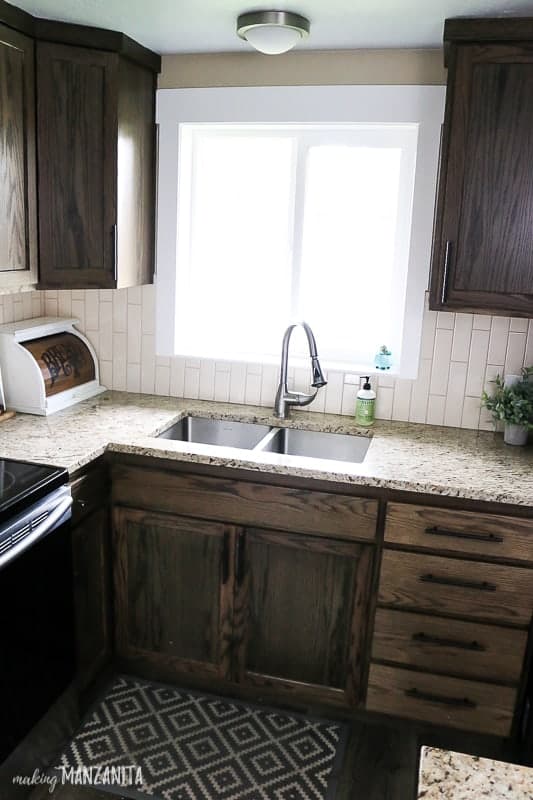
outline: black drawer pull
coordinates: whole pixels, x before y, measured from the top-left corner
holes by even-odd
[[[502,536],[490,533],[484,533],[460,531],[456,531],[440,528],[437,526],[425,528],[425,534],[447,537],[476,541],[494,543],[501,543],[505,540]]]
[[[225,531],[223,535],[222,556],[222,584],[224,585],[228,582],[229,576],[230,545],[229,542],[229,532]]]
[[[245,568],[245,533],[241,531],[237,536],[236,557],[236,562],[235,573],[237,586],[239,586],[243,583]]]
[[[468,698],[459,698],[449,697],[423,691],[414,688],[405,690],[404,693],[407,697],[424,701],[433,702],[453,707],[473,709],[477,708],[477,704]]]
[[[436,576],[430,573],[428,574],[420,575],[419,581],[440,585],[484,591],[496,591],[497,587],[493,584],[486,581],[474,581],[458,578],[450,578],[443,576]]]
[[[412,635],[412,640],[416,642],[435,645],[445,647],[450,647],[465,650],[479,652],[486,652],[486,647],[474,640],[474,641],[469,642],[434,636],[420,632]]]

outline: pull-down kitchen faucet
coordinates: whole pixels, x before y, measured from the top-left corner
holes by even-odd
[[[274,408],[274,415],[282,419],[287,419],[291,405],[302,406],[310,404],[315,398],[319,389],[327,384],[322,371],[318,358],[315,338],[310,327],[305,321],[292,324],[286,329],[283,339],[282,348],[280,382],[277,391]],[[298,323],[303,329],[307,338],[311,360],[312,378],[311,386],[317,390],[311,394],[289,391],[287,384],[288,362],[289,345],[292,332]]]

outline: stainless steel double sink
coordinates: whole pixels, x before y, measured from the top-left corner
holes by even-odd
[[[205,418],[188,415],[161,433],[158,438],[252,450],[256,452],[274,453],[324,459],[331,459],[354,463],[363,462],[371,441],[370,437],[288,428],[279,428],[257,423]]]

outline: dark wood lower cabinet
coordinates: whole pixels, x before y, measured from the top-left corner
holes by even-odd
[[[251,528],[247,529],[217,522],[119,507],[114,512],[116,646],[120,664],[160,679],[187,677],[191,680],[211,678],[263,689],[300,700],[354,707],[361,699],[373,547],[354,542]]]
[[[233,612],[233,574],[230,556],[234,535],[232,527],[224,524],[117,507],[114,511],[114,550],[116,637],[117,654],[121,662],[132,668],[142,667],[161,677],[191,673],[198,677],[229,678],[231,629]]]
[[[275,688],[296,697],[312,696],[314,700],[351,706],[359,702],[361,691],[361,674],[366,633],[373,548],[346,541],[255,529],[239,532],[237,544],[236,607],[235,641],[237,662],[237,678],[240,683]]]
[[[111,589],[111,569],[109,539],[109,510],[107,506],[91,512],[74,526],[72,535],[73,549],[75,612],[77,637],[78,681],[81,688],[87,686],[110,659],[112,650]]]

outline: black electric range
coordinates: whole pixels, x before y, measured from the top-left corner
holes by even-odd
[[[25,510],[28,506],[40,500],[48,494],[68,482],[68,474],[66,469],[10,459],[0,458],[0,527],[14,517]]]
[[[70,522],[72,500],[66,469],[0,458],[0,709],[0,797],[7,796],[2,793],[4,786],[12,786],[10,771],[11,755],[21,763],[21,757],[30,752],[26,738],[73,680],[76,664],[73,601],[73,577]],[[27,765],[30,774],[32,770],[31,758]]]

